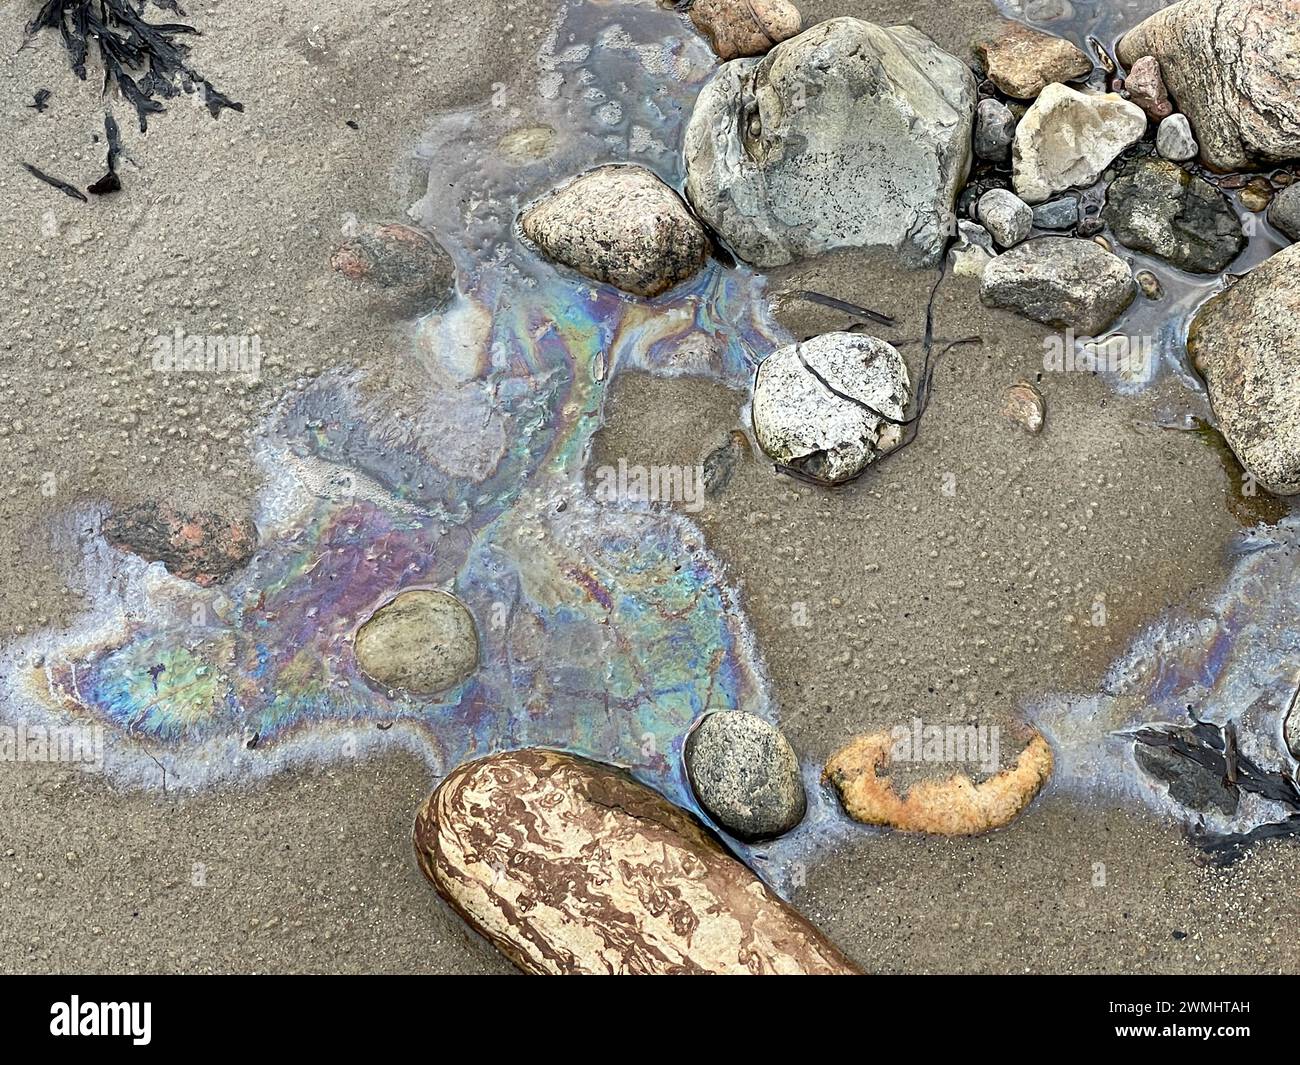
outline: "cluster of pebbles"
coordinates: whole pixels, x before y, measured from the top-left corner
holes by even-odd
[[[718,246],[761,269],[841,248],[883,249],[908,268],[943,268],[977,282],[983,303],[1092,338],[1106,333],[1138,296],[1161,298],[1155,277],[1136,276],[1122,249],[1154,256],[1188,273],[1221,274],[1247,243],[1232,194],[1294,240],[1300,233],[1300,196],[1291,167],[1300,155],[1300,93],[1287,73],[1300,49],[1300,0],[1180,0],[1128,32],[1113,56],[1009,22],[972,42],[972,63],[947,53],[917,29],[839,17],[806,29],[788,0],[697,0],[689,15],[724,62],[700,94],[686,133],[681,193],[646,168],[620,163],[577,174],[521,211],[519,230],[542,257],[638,300],[652,300],[694,277]],[[852,972],[852,964],[726,851],[700,822],[618,770],[555,751],[502,752],[454,770],[420,810],[414,840],[423,870],[454,909],[528,972]],[[826,486],[846,483],[901,444],[915,395],[905,359],[885,340],[858,333],[828,333],[768,353],[756,371],[751,406],[755,439],[776,466]],[[1221,432],[1251,476],[1274,494],[1300,494],[1300,249],[1285,249],[1204,305],[1191,328],[1190,357],[1205,379]],[[896,792],[888,777],[889,736],[852,737],[827,763],[825,777],[853,819],[900,830],[963,835],[1006,826],[1034,798],[1052,773],[1052,751],[1032,730],[1012,766],[978,783],[959,775]],[[720,831],[746,841],[769,839],[796,828],[808,807],[798,756],[777,728],[752,714],[722,711],[701,717],[683,742],[684,769],[700,805]],[[465,679],[478,661],[472,617],[448,594],[410,590],[382,607],[357,630],[356,655],[375,682],[427,692]],[[455,285],[446,255],[429,235],[392,223],[364,227],[335,255],[335,268],[400,308],[435,308]],[[1033,432],[1043,428],[1043,399],[1026,383],[1007,396],[1007,414]],[[673,900],[667,910],[645,906],[649,896]]]

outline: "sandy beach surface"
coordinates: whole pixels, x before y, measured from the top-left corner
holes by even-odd
[[[407,368],[407,337],[329,270],[328,256],[353,218],[402,218],[426,180],[411,154],[433,115],[530,84],[559,3],[209,3],[193,10],[196,65],[247,110],[217,120],[183,99],[138,135],[124,106],[113,104],[127,138],[122,193],[81,204],[26,176],[17,159],[85,185],[103,170],[102,106],[96,77],[77,83],[53,35],[21,48],[27,4],[11,5],[0,23],[0,121],[6,146],[0,214],[0,633],[8,637],[72,624],[85,594],[53,534],[76,508],[153,500],[250,516],[259,476],[247,438],[283,394],[330,367],[355,366],[398,396],[420,384]],[[913,715],[935,723],[980,717],[1015,735],[1028,701],[1051,692],[1090,692],[1143,625],[1167,609],[1204,605],[1228,576],[1225,546],[1242,526],[1233,509],[1235,475],[1201,435],[1154,429],[1169,395],[1160,387],[1122,398],[1091,374],[1041,379],[1048,429],[1033,439],[997,415],[1004,389],[1041,371],[1045,328],[980,305],[975,282],[946,278],[935,297],[935,336],[981,338],[942,356],[919,438],[861,481],[832,494],[779,476],[752,454],[695,518],[741,594],[787,735],[804,758],[820,763],[851,736]],[[415,865],[409,840],[413,811],[436,782],[420,759],[401,752],[288,770],[261,784],[202,792],[127,789],[69,767],[0,762],[0,972],[513,972],[512,968],[440,902]],[[1260,848],[1227,869],[1208,865],[1179,827],[1133,805],[1051,788],[1009,829],[960,841],[861,830],[794,875],[793,903],[868,972],[1295,972],[1300,850],[1289,840]],[[715,382],[627,373],[614,380],[592,463],[695,464],[742,421],[745,397]],[[773,294],[811,288],[893,314],[895,341],[922,335],[931,274],[908,274],[864,255],[843,253],[771,273]],[[260,382],[161,383],[150,373],[146,339],[181,323],[192,333],[258,334],[265,354]],[[809,3],[801,4],[806,25],[840,14],[915,25],[964,58],[971,35],[997,16],[986,0]],[[778,299],[780,324],[800,336],[844,325],[835,310]],[[41,86],[54,94],[43,114],[26,106]],[[1108,609],[1104,627],[1087,621],[1099,599]]]

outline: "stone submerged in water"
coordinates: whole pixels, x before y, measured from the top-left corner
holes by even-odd
[[[1240,220],[1229,199],[1213,185],[1170,162],[1148,157],[1125,167],[1107,189],[1107,204],[1102,216],[1121,245],[1156,256],[1181,269],[1198,273],[1219,273],[1245,248],[1246,239]]]
[[[1292,185],[1281,191],[1274,199],[1268,210],[1267,220],[1293,241],[1300,241],[1300,185]]]
[[[100,530],[108,544],[130,551],[151,562],[161,562],[171,575],[204,587],[223,582],[249,562],[256,547],[257,531],[252,520],[231,518],[211,511],[183,512],[168,504],[149,502],[125,506],[103,517]]]
[[[756,438],[766,454],[778,464],[823,484],[837,484],[853,479],[881,454],[891,451],[902,441],[902,429],[878,416],[902,420],[911,393],[906,365],[896,348],[882,340],[856,333],[832,332],[778,349],[760,363],[753,390],[752,415]]]
[[[1104,94],[1084,93],[1056,83],[1047,87],[1019,122],[1013,146],[1013,185],[1017,194],[1029,204],[1037,204],[1071,188],[1092,185],[1119,154],[1142,138],[1147,128],[1147,118],[1140,108],[1114,93]]]
[[[684,761],[691,786],[702,807],[726,830],[744,841],[779,837],[797,826],[806,813],[806,797],[797,756],[784,735],[770,723],[742,711],[721,711],[708,714],[693,728],[684,747]]]
[[[654,297],[695,274],[704,266],[710,245],[703,228],[674,190],[646,168],[627,164],[610,164],[587,171],[523,210],[520,222],[523,232],[547,257],[573,269],[587,277],[641,297]]]
[[[1300,0],[1181,0],[1152,15],[1124,36],[1119,45],[1120,60],[1130,65],[1145,55],[1156,57],[1169,92],[1192,124],[1205,162],[1220,171],[1251,169],[1253,161],[1282,161],[1300,156],[1300,93],[1295,92],[1300,73]]]
[[[1279,251],[1204,305],[1190,324],[1188,347],[1194,366],[1207,382],[1209,397],[1221,433],[1246,470],[1265,488],[1276,495],[1300,494],[1300,244]]]
[[[1047,85],[1081,78],[1092,71],[1093,63],[1080,49],[1068,40],[1036,30],[1017,22],[1004,22],[972,40],[972,51],[997,88],[1009,96],[1021,99],[1032,99],[1038,96]]]
[[[444,691],[465,680],[478,666],[478,640],[473,618],[465,606],[452,595],[440,591],[416,589],[402,592],[375,612],[357,631],[354,648],[356,660],[363,673],[383,686],[424,694],[434,694]]]
[[[766,54],[776,43],[799,34],[802,22],[800,12],[789,0],[695,0],[689,11],[692,23],[707,36],[716,54],[724,60]]]
[[[977,784],[960,772],[942,780],[927,780],[914,784],[904,796],[898,793],[887,771],[897,741],[893,732],[882,732],[858,737],[827,760],[824,779],[835,788],[847,815],[860,822],[908,831],[954,836],[977,834],[1005,826],[1024,810],[1050,778],[1054,757],[1045,739],[1036,732],[1014,765]]]
[[[1045,400],[1037,388],[1028,382],[1020,381],[1005,391],[1001,414],[1010,421],[1018,425],[1028,433],[1037,434],[1041,432],[1045,423]]]
[[[1033,225],[1033,212],[1024,202],[1008,190],[994,189],[985,193],[977,203],[977,217],[999,247],[1008,248],[1023,241],[1029,234]]]
[[[1160,156],[1174,162],[1186,162],[1196,158],[1199,152],[1199,147],[1192,132],[1190,124],[1186,116],[1182,114],[1174,114],[1163,120],[1157,129],[1156,147]]]
[[[999,101],[991,98],[980,101],[977,108],[973,140],[974,153],[978,158],[995,162],[1004,162],[1009,158],[1016,125],[1016,118],[1009,108]]]
[[[859,971],[835,946],[721,846],[697,819],[622,771],[559,752],[528,749],[501,753],[455,768],[417,812],[413,842],[421,870],[451,907],[518,967],[530,974],[852,974]]]
[[[1134,300],[1137,288],[1128,265],[1090,240],[1061,237],[1044,237],[1027,242],[997,257],[985,270],[981,285],[981,299],[986,305],[1010,310],[1056,328],[1070,328],[1082,335],[1095,336],[1105,331]]]
[[[449,254],[427,233],[402,222],[362,223],[332,255],[331,266],[335,271],[352,281],[365,286],[393,311],[402,314],[418,314],[439,308],[450,299],[455,289],[455,265]]]
[[[737,60],[723,65],[698,96],[685,136],[686,192],[693,207],[742,260],[767,268],[839,248],[887,248],[907,267],[935,266],[946,248],[956,196],[969,171],[976,86],[970,69],[911,27],[884,28],[855,18],[837,18],[820,24],[776,46],[762,60]]]

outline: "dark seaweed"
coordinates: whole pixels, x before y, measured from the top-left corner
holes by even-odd
[[[120,130],[112,114],[105,114],[105,134],[108,145],[107,160],[107,172],[87,189],[94,195],[102,195],[118,191],[123,188],[117,170],[117,165],[122,149]]]
[[[46,88],[40,88],[34,93],[33,102],[27,106],[34,109],[39,113],[42,113],[48,109],[48,102],[52,94],[50,90]]]
[[[1300,836],[1300,789],[1293,775],[1287,771],[1266,769],[1241,752],[1237,746],[1235,725],[1220,726],[1192,718],[1192,726],[1146,726],[1125,734],[1137,743],[1162,748],[1220,776],[1223,788],[1234,795],[1247,792],[1281,804],[1294,812],[1280,822],[1264,824],[1246,833],[1222,835],[1209,832],[1200,826],[1191,830],[1191,838],[1216,864],[1225,865],[1237,860],[1253,844],[1264,839]]]
[[[243,105],[222,93],[189,65],[189,47],[181,38],[200,34],[196,28],[183,22],[151,23],[144,18],[145,0],[47,0],[26,28],[29,39],[44,29],[59,32],[77,78],[85,81],[91,42],[96,43],[104,72],[104,90],[115,83],[123,97],[135,108],[141,132],[146,131],[149,116],[166,110],[163,102],[184,93],[202,91],[204,103],[214,118],[224,109],[243,112]],[[176,0],[151,0],[154,7],[185,17]]]
[[[83,202],[88,202],[86,195],[73,185],[50,175],[30,164],[24,162],[20,163],[28,172],[41,181],[71,197]]]

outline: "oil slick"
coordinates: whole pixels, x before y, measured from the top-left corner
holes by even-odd
[[[1231,859],[1254,839],[1291,833],[1296,826],[1295,760],[1283,733],[1300,684],[1300,516],[1292,515],[1275,526],[1243,532],[1233,549],[1233,570],[1226,586],[1203,615],[1171,614],[1148,627],[1128,652],[1113,664],[1098,695],[1056,695],[1041,701],[1030,716],[1050,740],[1057,757],[1055,787],[1075,794],[1135,800],[1186,825],[1196,839],[1214,854]]]

